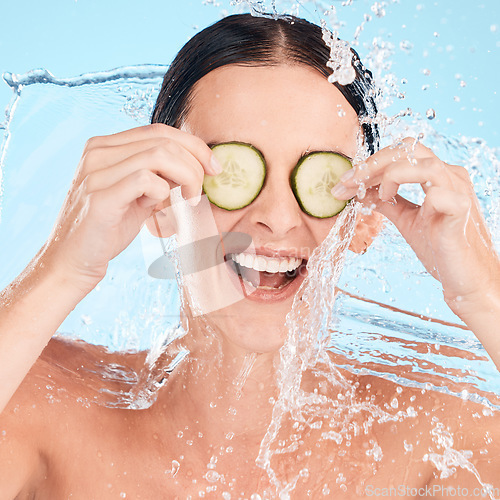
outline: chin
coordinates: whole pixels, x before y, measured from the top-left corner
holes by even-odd
[[[221,310],[211,313],[205,317],[213,327],[215,331],[234,348],[248,352],[265,353],[277,352],[283,345],[286,339],[287,331],[285,324],[287,315],[293,305],[293,296],[285,300],[267,303],[246,298]]]

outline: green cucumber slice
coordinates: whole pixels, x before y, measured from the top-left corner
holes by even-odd
[[[203,190],[211,203],[225,210],[236,210],[248,206],[257,196],[260,192],[264,183],[266,173],[265,160],[259,151],[251,145],[238,142],[231,142],[214,145],[212,148],[213,153],[224,169],[221,174],[214,176],[204,176]]]
[[[302,210],[309,215],[318,218],[328,218],[336,215],[344,209],[348,201],[336,199],[331,193],[331,189],[339,182],[342,175],[353,167],[347,158],[332,152],[314,152],[305,156],[292,171],[290,178],[291,187]]]

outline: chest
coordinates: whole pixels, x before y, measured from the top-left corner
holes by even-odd
[[[279,491],[289,491],[291,498],[319,498],[333,495],[337,498],[350,498],[386,487],[422,487],[428,482],[430,472],[427,464],[422,461],[418,447],[410,449],[408,430],[394,425],[377,428],[377,432],[337,443],[334,439],[322,439],[320,431],[303,432],[295,443],[277,439],[271,443],[267,452],[259,457],[255,447],[234,438],[231,442],[207,443],[202,440],[186,439],[178,433],[159,433],[149,422],[117,421],[114,426],[104,421],[90,429],[76,425],[71,429],[67,429],[51,450],[46,480],[37,488],[37,498],[63,499],[68,498],[159,498],[223,498],[222,494],[227,493],[226,498],[249,498],[255,491],[262,495],[267,491],[272,498]]]

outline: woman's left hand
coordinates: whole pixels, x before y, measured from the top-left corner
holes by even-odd
[[[493,291],[500,296],[500,261],[483,217],[467,170],[461,166],[449,165],[437,158],[431,150],[412,138],[406,138],[395,146],[387,147],[373,155],[362,165],[353,170],[350,178],[345,178],[332,193],[339,199],[349,199],[359,193],[360,186],[366,188],[366,195],[356,198],[363,204],[372,207],[392,221],[415,252],[429,273],[441,282],[445,301],[456,314],[467,322],[464,317],[485,305],[485,296]],[[399,187],[408,183],[419,183],[426,195],[422,205],[416,205],[397,194]]]

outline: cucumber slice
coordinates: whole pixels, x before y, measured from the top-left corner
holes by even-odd
[[[328,218],[336,215],[344,209],[348,202],[344,200],[337,200],[331,193],[331,189],[339,182],[342,175],[353,167],[351,162],[346,158],[338,154],[330,152],[313,152],[304,157],[297,165],[292,172],[290,178],[291,187],[302,210],[309,215],[318,218]]]
[[[214,145],[212,148],[213,153],[224,169],[221,174],[214,176],[205,176],[203,184],[204,191],[211,203],[225,210],[236,210],[248,206],[257,196],[260,192],[264,183],[266,173],[265,160],[259,151],[251,145],[238,142],[231,142]]]

